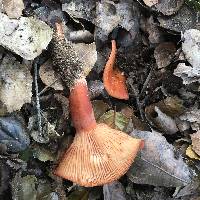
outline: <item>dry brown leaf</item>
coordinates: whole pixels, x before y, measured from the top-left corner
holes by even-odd
[[[9,18],[19,18],[22,14],[23,8],[24,10],[24,5],[23,0],[3,0],[3,7],[5,11]]]
[[[164,43],[160,43],[155,49],[154,52],[154,56],[159,69],[162,68],[166,67],[172,62],[172,58],[174,57],[176,51],[176,47],[175,47],[174,43],[170,42],[162,42]]]

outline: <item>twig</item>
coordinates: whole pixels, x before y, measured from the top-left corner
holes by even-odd
[[[135,96],[138,109],[141,117],[142,121],[145,121],[145,117],[143,113],[141,105],[138,94],[138,91],[136,91],[135,87],[134,87],[132,82],[129,81],[129,83],[133,92],[134,96]]]
[[[36,100],[36,107],[37,111],[38,127],[39,135],[42,136],[42,124],[41,126],[42,122],[41,115],[40,102],[38,88],[38,84],[37,80],[38,74],[38,68],[37,70],[38,65],[37,62],[38,64],[38,59],[35,59],[34,66],[34,78],[35,84]]]
[[[148,85],[152,75],[153,69],[153,67],[151,67],[150,71],[145,81],[142,89],[139,95],[139,99],[140,98],[146,89]]]

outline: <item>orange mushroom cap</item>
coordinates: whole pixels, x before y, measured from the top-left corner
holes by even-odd
[[[124,75],[119,69],[115,67],[116,53],[117,55],[116,41],[114,40],[112,40],[112,50],[108,60],[105,66],[103,77],[104,86],[109,95],[116,98],[121,99],[125,99],[126,101],[129,97],[126,85],[126,79]]]
[[[91,187],[106,184],[118,179],[127,172],[135,157],[138,151],[142,145],[142,140],[133,138],[126,134],[120,131],[111,128],[104,124],[98,124],[95,128],[89,131],[85,131],[77,132],[73,142],[70,147],[65,154],[57,169],[55,173],[59,176],[72,181],[82,186]]]

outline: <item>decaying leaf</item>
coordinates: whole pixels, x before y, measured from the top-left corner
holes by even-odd
[[[110,34],[115,27],[120,26],[129,32],[130,32],[132,40],[135,38],[139,30],[139,24],[138,20],[139,16],[138,10],[137,8],[132,1],[123,1],[116,3],[112,2],[114,1],[108,1],[104,0],[102,1],[97,3],[96,10],[96,17],[94,21],[94,22],[96,26],[96,34],[99,39],[103,41],[107,40],[108,35]]]
[[[84,189],[80,190],[77,190],[73,192],[68,196],[68,200],[88,200],[89,192],[88,190]]]
[[[150,43],[155,44],[159,44],[159,43],[164,41],[164,34],[159,27],[159,24],[155,22],[153,15],[152,17],[151,15],[148,19],[144,18],[142,18],[142,22],[144,22],[140,24],[142,25],[141,27],[144,31],[148,33],[149,36],[148,37]]]
[[[50,58],[49,60],[47,60],[44,64],[43,63],[40,67],[39,73],[40,77],[44,84],[55,89],[56,90],[63,90],[63,86],[61,81],[59,77],[57,75],[53,69],[52,62]]]
[[[95,10],[96,2],[92,0],[84,1],[80,0],[76,0],[76,1],[71,0],[62,5],[62,10],[68,13],[71,17],[76,18],[82,18],[89,21],[92,21],[95,14]]]
[[[29,137],[27,133],[27,131],[24,126],[24,124],[18,120],[13,117],[1,117],[0,120],[0,143],[6,145],[7,151],[10,152],[19,152],[25,149],[29,146],[30,142]]]
[[[178,65],[174,72],[175,75],[180,77],[183,79],[183,83],[186,84],[187,84],[198,81],[199,83],[200,81],[200,49],[199,51],[200,45],[199,46],[200,38],[200,31],[196,29],[189,29],[191,30],[186,30],[182,36],[183,43],[182,44],[182,49],[186,59],[192,65],[190,66],[189,66],[184,63],[182,63],[178,64]]]
[[[55,161],[53,160],[57,157],[51,152],[50,151],[50,150],[43,147],[38,146],[34,146],[33,151],[33,156],[43,162],[50,161]]]
[[[146,5],[150,7],[155,5],[159,3],[158,0],[143,0],[143,1]]]
[[[128,118],[120,112],[116,112],[113,110],[111,110],[105,113],[99,118],[98,122],[100,123],[104,123],[111,127],[112,128],[123,131],[124,130],[127,128],[128,124],[130,119]]]
[[[155,49],[154,52],[154,56],[159,69],[162,68],[166,67],[172,62],[172,58],[174,57],[176,51],[176,47],[175,47],[174,43],[170,42],[162,42],[164,43],[160,43]]]
[[[24,5],[23,0],[3,0],[3,6],[5,11],[9,18],[19,18],[22,14],[23,8],[24,10]]]
[[[197,131],[197,132],[191,135],[190,134],[192,141],[192,148],[195,152],[196,153],[200,156],[200,131]]]
[[[10,176],[9,168],[6,166],[6,164],[1,161],[0,166],[0,197],[2,193],[2,192],[8,189]]]
[[[167,134],[173,134],[177,132],[178,132],[178,130],[175,120],[171,117],[162,112],[156,105],[154,109],[157,114],[157,116],[152,119],[151,117],[152,122],[156,125],[157,128]]]
[[[177,12],[183,4],[184,2],[184,0],[158,0],[160,1],[156,0],[144,0],[144,3],[152,8],[152,9],[162,13],[165,15],[171,15]]]
[[[200,160],[200,156],[197,155],[193,150],[192,146],[190,145],[186,150],[186,154],[189,158],[193,159]]]
[[[6,108],[7,112],[12,112],[18,110],[20,110],[23,105],[23,104],[32,102],[31,101],[32,93],[32,76],[31,76],[29,68],[24,64],[20,64],[13,56],[9,55],[5,56],[1,64],[0,65],[0,100],[2,103],[1,107]]]
[[[93,101],[92,102],[92,103],[94,111],[95,119],[97,120],[109,109],[109,105],[104,102],[105,101],[99,100],[95,100]]]
[[[28,60],[32,60],[36,57],[41,54],[42,50],[47,48],[47,46],[51,40],[53,32],[49,26],[43,22],[37,19],[30,17],[22,17],[18,20],[13,20],[9,19],[7,15],[0,13],[0,22],[1,20],[0,27],[0,45],[7,49],[12,51],[24,58]]]
[[[148,184],[156,186],[175,187],[186,185],[190,183],[193,175],[181,156],[176,159],[174,150],[175,151],[172,145],[168,143],[166,139],[159,133],[154,131],[150,132],[146,131],[140,131],[134,130],[131,134],[132,136],[144,139],[145,143],[144,147],[141,151],[141,153],[136,160],[133,165],[130,169],[128,173],[128,178],[135,183],[144,184]]]
[[[200,110],[197,105],[193,105],[195,106],[191,107],[185,111],[181,116],[180,114],[180,118],[181,120],[189,122],[192,129],[198,131],[200,128]]]
[[[171,16],[162,16],[158,17],[158,21],[160,22],[160,26],[167,29],[178,32],[184,32],[184,31],[189,29],[196,28],[197,26],[198,21],[197,19],[198,15],[197,12],[186,5],[184,4],[176,14]],[[175,0],[174,2],[176,2]]]
[[[46,117],[46,113],[43,114],[42,123],[42,133],[39,132],[38,127],[38,123],[37,116],[35,115],[29,118],[28,128],[32,137],[36,142],[43,143],[48,143],[50,140],[50,138],[54,138],[59,137],[59,135],[55,130],[55,125],[47,121]]]
[[[27,199],[32,200],[36,200],[37,193],[36,188],[36,183],[37,179],[36,177],[32,175],[28,175],[23,177],[21,177],[21,173],[19,171],[15,176],[11,183],[12,191],[12,193],[13,199],[18,200],[23,200]]]
[[[113,182],[109,184],[104,185],[103,188],[104,200],[126,200],[125,190],[123,186],[120,182],[116,181]]]

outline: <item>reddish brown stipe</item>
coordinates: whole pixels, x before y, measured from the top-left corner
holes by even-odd
[[[109,95],[116,98],[121,99],[125,99],[126,101],[129,97],[126,85],[126,79],[124,75],[119,69],[115,67],[116,53],[117,55],[116,41],[114,40],[112,40],[112,50],[108,60],[105,66],[103,77],[104,86]]]

